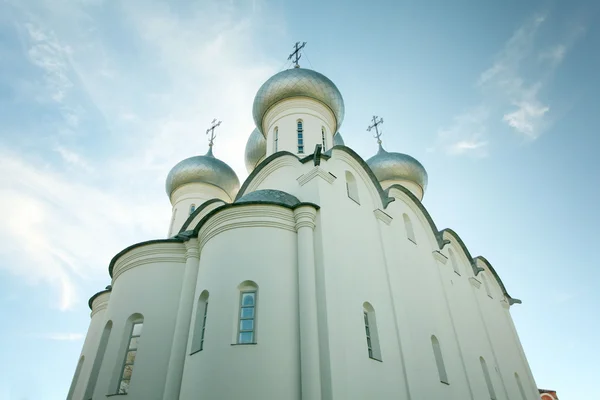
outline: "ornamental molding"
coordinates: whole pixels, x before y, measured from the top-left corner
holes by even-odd
[[[387,224],[388,225],[390,225],[393,219],[391,216],[380,209],[376,209],[373,211],[376,218],[381,221]]]
[[[92,304],[92,310],[90,314],[91,319],[95,314],[96,314],[101,311],[106,309],[108,306],[109,301],[110,297],[110,291],[99,296],[95,299],[94,300]]]
[[[437,250],[436,250],[432,252],[433,257],[442,264],[444,265],[447,263],[448,259],[444,254]]]
[[[133,268],[149,264],[166,263],[185,263],[186,257],[186,253],[185,246],[181,243],[173,242],[175,243],[163,243],[151,244],[134,249],[121,257],[114,263],[113,271],[113,288],[114,283],[121,274]]]
[[[275,204],[263,205],[258,205],[250,204],[243,207],[228,208],[217,213],[205,222],[198,234],[199,249],[201,250],[209,240],[223,232],[234,229],[253,227],[267,227],[281,229],[296,232],[296,223],[293,210]]]
[[[244,191],[244,193],[249,193],[257,190],[264,180],[270,175],[277,170],[284,167],[291,166],[295,166],[298,162],[298,158],[291,156],[284,157],[279,157],[275,159],[268,164],[258,172],[258,173],[252,180]]]
[[[470,277],[469,280],[469,281],[471,284],[473,286],[478,289],[479,289],[481,285],[481,281],[480,281],[474,277]]]
[[[294,216],[296,223],[295,225],[296,231],[304,227],[309,227],[312,231],[316,226],[315,222],[317,211],[311,206],[303,206],[294,210]]]
[[[302,97],[298,96],[296,97],[286,98],[281,100],[269,109],[263,116],[262,125],[265,138],[279,120],[291,115],[310,115],[323,121],[327,127],[332,136],[337,132],[337,124],[335,116],[329,107],[325,105],[318,100],[308,97]]]
[[[199,241],[195,238],[191,238],[191,239],[185,242],[184,243],[186,250],[186,256],[185,254],[186,261],[191,258],[194,258],[199,259],[200,252],[198,242]]]
[[[312,180],[317,177],[321,178],[328,183],[332,184],[337,178],[331,174],[320,167],[315,165],[308,173],[304,174],[297,178],[298,183],[299,182],[300,186],[304,186],[304,185]]]

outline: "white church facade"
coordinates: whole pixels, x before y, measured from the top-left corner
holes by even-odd
[[[109,264],[111,285],[90,298],[91,320],[67,400],[97,400],[120,396],[133,400],[231,400],[244,399],[311,400],[464,399],[533,400],[540,397],[509,311],[512,304],[521,302],[511,297],[493,267],[484,257],[472,257],[459,236],[450,229],[439,231],[421,202],[427,186],[427,173],[418,161],[407,155],[384,150],[379,140],[379,152],[366,161],[345,145],[339,132],[344,116],[344,100],[334,83],[319,72],[295,67],[272,76],[258,91],[252,108],[256,127],[246,146],[246,164],[250,175],[241,186],[233,169],[213,156],[211,143],[208,154],[182,160],[167,176],[166,190],[173,208],[168,237],[135,244],[118,253]]]

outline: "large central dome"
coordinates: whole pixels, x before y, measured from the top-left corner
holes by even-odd
[[[301,68],[293,68],[281,72],[273,76],[262,85],[255,97],[253,107],[253,115],[255,123],[258,128],[262,133],[262,120],[267,111],[278,102],[287,98],[298,97],[306,97],[314,99],[322,103],[330,108],[336,119],[337,129],[340,127],[344,117],[344,104],[342,96],[335,84],[327,77],[313,70]]]

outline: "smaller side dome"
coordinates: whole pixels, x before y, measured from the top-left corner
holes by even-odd
[[[264,202],[283,205],[293,207],[299,204],[300,200],[294,196],[288,193],[282,191],[271,189],[262,189],[246,194],[234,202],[237,203],[260,202]]]
[[[245,152],[245,163],[248,173],[251,173],[262,159],[266,156],[267,144],[265,137],[261,134],[257,127],[255,128],[249,137],[246,145]]]
[[[423,196],[427,186],[428,178],[426,170],[420,162],[414,158],[406,154],[393,152],[388,152],[380,145],[378,153],[366,161],[366,162],[380,183],[387,181],[403,181],[415,184],[420,188]],[[423,197],[418,195],[416,196],[421,198]]]
[[[185,159],[174,166],[169,173],[166,180],[166,192],[169,197],[178,188],[186,184],[193,183],[204,183],[213,185],[223,190],[233,199],[240,187],[239,179],[231,167],[224,162],[214,157],[212,151],[211,147],[205,156],[195,156]]]
[[[345,146],[345,145],[344,141],[340,132],[337,132],[333,137],[333,145],[335,146],[342,145],[340,146]]]

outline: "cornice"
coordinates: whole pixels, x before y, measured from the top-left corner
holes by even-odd
[[[290,157],[280,157],[282,158],[277,158],[260,170],[257,174],[244,190],[244,193],[248,193],[257,190],[261,183],[274,172],[279,169],[284,167],[297,165],[298,158],[294,159]],[[241,193],[241,191],[237,193]],[[239,198],[239,196],[235,199]]]
[[[432,254],[434,258],[435,259],[444,265],[447,263],[448,259],[445,255],[438,250],[436,250],[432,252]]]
[[[388,225],[390,225],[393,219],[391,216],[380,209],[376,209],[373,211],[376,218],[381,221]]]
[[[318,177],[331,184],[335,181],[336,177],[318,166],[314,166],[308,173],[304,174],[297,178],[297,180],[301,187],[315,178]]]
[[[481,281],[480,281],[474,277],[469,277],[469,281],[471,284],[473,286],[478,289],[479,289],[481,285]]]
[[[293,210],[279,205],[271,204],[244,204],[244,207],[231,207],[226,209],[222,208],[204,223],[198,233],[199,248],[202,249],[207,242],[212,238],[223,232],[233,229],[252,227],[268,227],[286,230],[295,232],[295,220]]]
[[[149,264],[164,263],[185,263],[186,255],[185,247],[182,243],[172,242],[166,243],[156,243],[136,248],[120,257],[114,264],[112,271],[113,275],[113,283],[124,272],[136,267]]]

